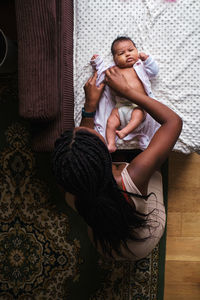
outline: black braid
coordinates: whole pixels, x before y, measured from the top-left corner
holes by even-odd
[[[139,240],[134,233],[134,229],[148,226],[148,216],[137,212],[125,199],[123,193],[119,189],[117,184],[112,174],[112,160],[109,152],[105,144],[95,135],[86,130],[80,129],[75,132],[72,130],[64,132],[55,144],[55,149],[53,155],[53,170],[59,184],[67,191],[76,196],[75,205],[79,213],[93,230],[94,238],[95,242],[99,241],[103,251],[111,255],[112,249],[120,254],[120,245],[122,244],[126,247],[127,240]],[[132,195],[141,197],[140,195],[130,194]]]
[[[53,159],[54,172],[59,182],[65,189],[73,194],[93,194],[104,188],[108,181],[108,178],[112,176],[112,171],[111,167],[112,163],[111,157],[104,143],[96,136],[87,131],[79,130],[74,135],[72,130],[64,132],[55,144],[55,149]]]

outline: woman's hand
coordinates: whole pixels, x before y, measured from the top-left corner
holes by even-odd
[[[125,77],[119,71],[117,67],[112,67],[108,69],[107,69],[105,73],[106,77],[105,78],[105,83],[107,84],[114,90],[120,94],[124,96],[126,92],[129,88],[130,87]]]
[[[90,112],[91,112],[95,111],[97,107],[102,93],[105,85],[105,83],[101,83],[98,87],[96,86],[97,72],[95,72],[93,76],[89,78],[84,87],[85,95],[85,103],[84,108],[85,106],[85,111]]]

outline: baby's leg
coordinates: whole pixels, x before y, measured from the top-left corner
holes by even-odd
[[[117,133],[118,137],[122,139],[130,133],[140,125],[144,119],[146,114],[145,113],[141,108],[137,107],[138,108],[134,108],[132,112],[130,121],[129,122],[125,127],[120,130],[116,130],[116,135]]]
[[[119,117],[118,110],[117,108],[114,108],[111,113],[109,117],[107,122],[106,133],[106,137],[108,145],[107,144],[109,152],[115,152],[117,148],[116,147],[115,141],[116,135],[116,130],[120,125],[120,121]]]

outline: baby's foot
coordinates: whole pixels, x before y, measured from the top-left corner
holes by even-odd
[[[108,146],[107,146],[110,153],[112,153],[116,151],[117,149],[115,144],[108,144]]]
[[[94,54],[91,59],[91,60],[95,60],[99,55],[98,54]]]
[[[122,130],[116,130],[116,133],[119,138],[122,139],[126,136],[127,136],[126,132],[125,132]]]

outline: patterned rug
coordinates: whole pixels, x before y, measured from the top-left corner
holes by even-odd
[[[135,263],[129,262],[111,262],[100,257],[90,242],[87,235],[87,227],[80,217],[66,204],[62,202],[62,195],[55,185],[51,171],[50,153],[34,153],[30,147],[30,125],[18,116],[17,76],[5,76],[0,78],[0,200],[0,299],[11,300],[52,300],[129,300],[163,300],[165,246],[165,234],[160,243],[148,257]],[[167,198],[166,188],[167,184],[167,170],[165,165],[164,173],[165,203]]]

